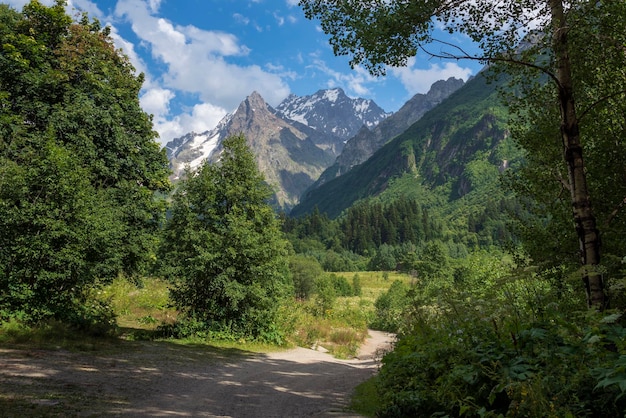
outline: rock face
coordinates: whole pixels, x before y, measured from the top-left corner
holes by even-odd
[[[303,97],[290,96],[274,110],[258,93],[254,92],[241,103],[235,112],[226,116],[213,130],[198,134],[193,132],[173,140],[165,145],[175,181],[182,176],[187,165],[193,170],[206,161],[215,162],[220,156],[222,139],[232,135],[243,134],[256,157],[259,168],[275,191],[273,204],[283,210],[288,210],[298,202],[300,196],[336,158],[348,137],[363,124],[373,126],[388,115],[371,100],[349,98],[339,89],[317,91],[315,95]]]
[[[184,174],[184,168],[187,164],[193,170],[206,161],[213,162],[218,161],[222,148],[222,140],[232,135],[244,134],[251,149],[256,157],[259,169],[265,175],[266,181],[275,189],[274,205],[286,211],[296,204],[301,193],[314,182],[325,168],[332,163],[334,156],[329,152],[317,146],[310,137],[315,137],[316,132],[304,132],[278,115],[264,100],[258,93],[254,92],[242,102],[234,113],[226,116],[215,129],[201,134],[192,133],[166,144],[175,180]]]
[[[321,90],[310,96],[299,97],[294,95],[288,97],[276,107],[276,111],[284,117],[308,126],[329,137],[337,138],[337,142],[333,144],[335,153],[340,153],[346,141],[357,133],[363,126],[373,128],[390,115],[372,101],[360,98],[350,98],[339,88],[325,90]]]
[[[342,152],[333,165],[326,170],[314,184],[311,188],[316,188],[348,171],[353,167],[364,162],[368,159],[387,142],[402,133],[417,121],[427,112],[435,107],[454,92],[464,85],[464,80],[452,78],[438,81],[432,85],[427,94],[416,94],[397,112],[385,119],[375,126],[371,127],[363,126],[346,144]]]

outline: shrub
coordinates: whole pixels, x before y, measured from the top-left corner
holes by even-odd
[[[362,290],[360,277],[357,272],[353,277],[352,283],[353,293],[354,296],[362,296]]]
[[[384,357],[378,380],[378,387],[382,402],[379,415],[388,417],[421,416],[588,416],[621,417],[626,407],[626,361],[626,331],[618,321],[619,315],[602,316],[595,312],[571,310],[572,302],[581,296],[563,284],[557,289],[547,284],[542,275],[501,278],[490,287],[478,289],[445,289],[448,293],[429,298],[420,297],[420,288],[413,289],[416,294],[410,306],[411,318],[399,339],[394,351]]]
[[[316,283],[316,287],[317,293],[315,298],[314,311],[314,315],[322,317],[329,316],[332,311],[337,295],[331,274],[330,275],[326,275],[319,278]]]
[[[289,268],[293,279],[295,296],[299,299],[308,299],[315,289],[315,280],[324,272],[320,264],[315,258],[302,255],[295,255],[289,258]]]
[[[405,312],[410,302],[409,298],[407,294],[409,289],[407,285],[397,279],[393,282],[388,291],[380,295],[376,300],[374,305],[376,309],[376,314],[374,319],[370,326],[374,329],[391,332],[396,332],[400,329]]]

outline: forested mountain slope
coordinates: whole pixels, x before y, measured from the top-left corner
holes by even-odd
[[[478,187],[485,178],[508,166],[517,153],[509,142],[506,127],[506,111],[499,101],[496,90],[502,79],[490,83],[482,72],[425,115],[402,134],[388,143],[364,163],[356,166],[345,174],[315,189],[310,190],[301,197],[300,203],[291,212],[291,216],[299,216],[312,211],[315,207],[332,218],[337,216],[358,200],[378,195],[389,187],[390,180],[411,174],[417,184],[430,188],[445,187],[450,200],[458,199]]]
[[[365,125],[353,136],[347,142],[343,150],[331,167],[327,168],[310,189],[316,188],[329,181],[347,172],[353,167],[364,162],[368,159],[387,142],[403,132],[430,110],[434,108],[454,92],[464,85],[464,80],[451,77],[447,80],[440,80],[434,83],[426,94],[416,94],[396,112],[375,126]]]

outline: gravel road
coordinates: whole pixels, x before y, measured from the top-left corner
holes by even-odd
[[[370,330],[370,336],[361,349],[357,359],[345,360],[334,359],[331,355],[310,349],[300,348],[265,354],[254,354],[232,350],[208,351],[205,346],[191,347],[161,342],[140,343],[131,350],[109,354],[96,353],[92,355],[59,351],[0,349],[0,417],[45,416],[196,417],[349,417],[355,415],[345,411],[354,388],[376,372],[381,352],[389,349],[393,335]]]

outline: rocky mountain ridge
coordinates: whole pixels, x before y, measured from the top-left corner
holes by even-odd
[[[386,143],[395,137],[401,134],[422,117],[427,112],[435,107],[457,90],[464,85],[464,80],[451,77],[448,79],[435,82],[426,94],[416,94],[395,113],[373,127],[363,126],[352,138],[348,140],[342,152],[333,165],[326,170],[314,184],[311,188],[315,188],[347,172],[353,167],[364,162]]]
[[[335,88],[326,90],[319,90],[313,95],[301,97],[291,94],[276,107],[276,111],[284,117],[311,127],[320,132],[337,137],[344,142],[353,136],[364,126],[372,128],[392,114],[386,112],[371,100],[360,98],[349,98],[341,88]]]
[[[273,204],[279,209],[288,211],[299,203],[301,196],[308,190],[313,189],[340,175],[366,160],[377,150],[394,137],[402,133],[425,113],[463,85],[463,80],[452,78],[435,83],[427,94],[417,94],[395,114],[387,113],[371,100],[349,98],[340,88],[321,90],[309,96],[289,96],[275,108],[271,107],[256,91],[246,98],[233,113],[227,115],[214,129],[199,134],[193,132],[169,142],[166,149],[175,180],[182,176],[186,166],[193,170],[206,161],[213,162],[218,160],[223,139],[232,135],[243,134],[256,157],[259,168],[275,191]]]
[[[221,150],[221,141],[228,136],[243,133],[256,157],[259,168],[275,191],[275,206],[287,211],[298,202],[299,197],[335,159],[342,149],[347,138],[359,129],[361,125],[374,126],[389,115],[370,100],[349,98],[341,89],[319,90],[315,95],[302,97],[290,96],[274,110],[256,91],[247,97],[233,113],[227,115],[214,129],[199,134],[193,132],[169,142],[165,147],[173,173],[173,180],[180,178],[187,166],[193,170],[206,161],[216,161]]]

